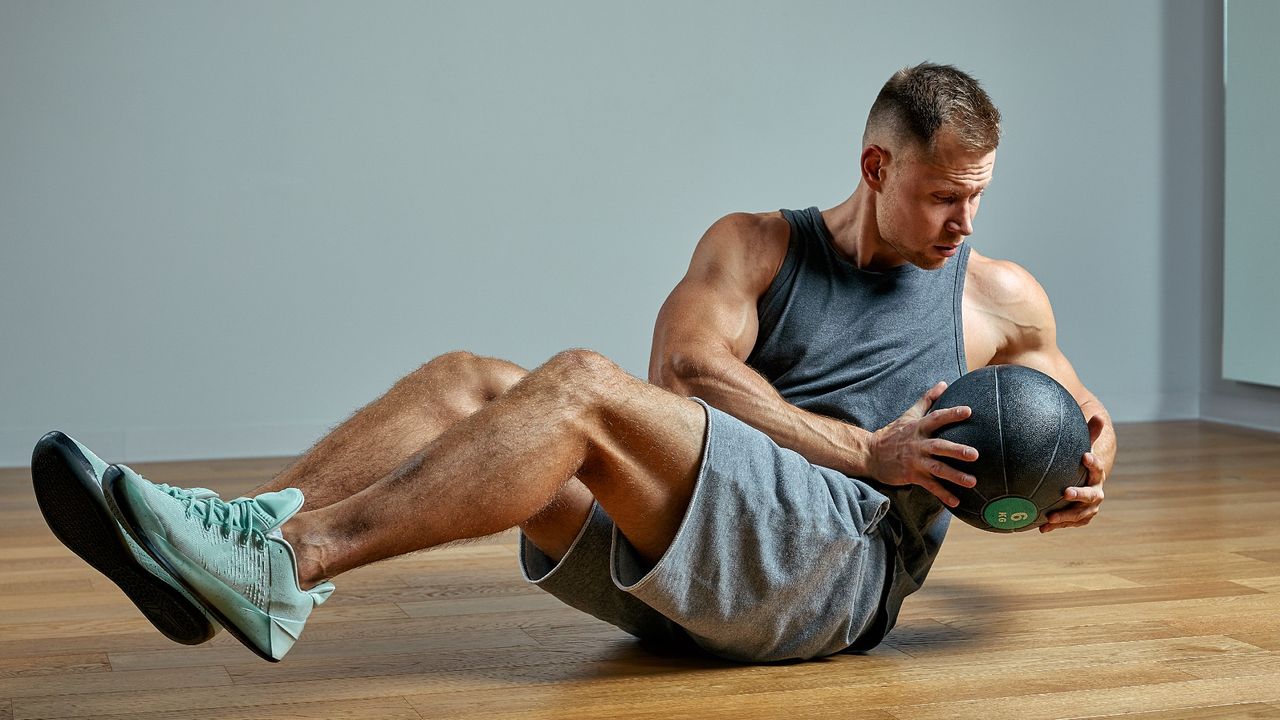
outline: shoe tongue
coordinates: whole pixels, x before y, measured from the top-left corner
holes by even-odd
[[[269,532],[276,529],[282,525],[299,510],[303,503],[304,499],[303,493],[297,488],[287,488],[281,491],[254,496],[255,512],[262,524],[262,532]]]

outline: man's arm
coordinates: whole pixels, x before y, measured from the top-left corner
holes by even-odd
[[[928,415],[927,409],[946,387],[941,382],[896,422],[876,433],[838,420],[809,412],[788,403],[766,379],[744,364],[756,342],[758,327],[757,302],[770,285],[785,257],[790,231],[784,219],[740,213],[723,217],[710,228],[696,247],[688,272],[666,300],[657,318],[649,371],[650,381],[680,394],[695,396],[763,431],[781,446],[794,450],[813,463],[858,476],[896,485],[919,484],[953,507],[957,502],[939,478],[972,487],[976,479],[938,460],[936,454],[972,460],[977,454],[968,447],[930,437],[938,427],[968,417],[969,408],[955,408]]]
[[[1012,262],[990,261],[991,269],[983,284],[987,291],[985,309],[1006,331],[1006,341],[991,362],[1022,365],[1039,370],[1051,376],[1066,388],[1078,403],[1088,423],[1092,450],[1084,455],[1081,462],[1088,471],[1089,479],[1084,487],[1067,489],[1065,496],[1072,504],[1048,517],[1048,522],[1039,529],[1047,533],[1055,529],[1087,525],[1098,512],[1104,497],[1103,486],[1114,465],[1117,445],[1111,417],[1098,398],[1083,385],[1071,364],[1059,348],[1056,339],[1056,322],[1047,294],[1030,273]]]

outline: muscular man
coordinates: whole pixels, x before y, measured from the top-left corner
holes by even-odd
[[[1097,514],[1116,447],[1109,417],[1057,347],[1053,313],[1041,286],[1020,266],[979,256],[964,243],[992,174],[1000,115],[975,80],[952,67],[925,64],[898,72],[885,84],[867,119],[857,188],[848,199],[830,210],[731,215],[712,225],[658,317],[648,383],[635,379],[595,352],[567,350],[532,372],[500,360],[453,352],[429,362],[341,425],[267,486],[229,504],[206,492],[151,484],[123,466],[107,466],[74,441],[54,432],[38,444],[32,468],[43,513],[60,538],[123,587],[156,625],[181,642],[201,642],[222,625],[262,657],[277,661],[292,647],[312,609],[334,590],[328,579],[369,562],[519,526],[521,568],[526,578],[570,604],[645,639],[694,642],[719,656],[756,661],[805,658],[875,646],[893,625],[904,598],[922,584],[948,528],[949,484],[972,485],[975,480],[937,458],[975,458],[976,450],[930,437],[939,427],[968,417],[968,407],[928,412],[948,381],[987,363],[1016,363],[1040,369],[1068,387],[1088,419],[1094,449],[1080,458],[1090,477],[1041,531],[1085,525]]]

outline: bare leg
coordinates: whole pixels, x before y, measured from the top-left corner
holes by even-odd
[[[555,357],[492,402],[450,428],[392,473],[346,500],[296,516],[283,531],[298,553],[300,579],[304,586],[370,562],[461,539],[486,535],[526,522],[548,506],[575,474],[601,503],[642,557],[653,562],[666,550],[682,519],[696,479],[706,427],[705,411],[695,403],[631,377],[598,354],[570,350]]]
[[[444,431],[508,390],[529,373],[525,369],[501,359],[481,357],[465,352],[454,352],[439,356],[398,381],[388,392],[354,414],[268,483],[248,493],[252,496],[294,486],[304,491],[306,511],[318,510],[350,497],[388,475],[426,447]],[[525,534],[542,550],[558,560],[566,552],[586,518],[594,499],[584,485],[576,481],[566,484],[555,500],[541,513],[521,525]]]
[[[305,492],[305,510],[318,509],[349,497],[385,476],[422,449],[452,424],[478,410],[482,405],[503,393],[528,373],[523,368],[502,360],[480,357],[464,352],[452,352],[438,357],[399,380],[386,394],[359,410],[268,483],[248,494],[255,495],[294,486]]]

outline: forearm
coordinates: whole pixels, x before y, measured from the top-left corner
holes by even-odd
[[[702,356],[695,361],[684,360],[675,367],[669,363],[651,373],[652,382],[679,394],[699,397],[715,407],[759,429],[781,446],[799,453],[812,463],[835,469],[852,476],[869,477],[871,433],[854,425],[803,410],[787,402],[767,380],[731,354]]]

